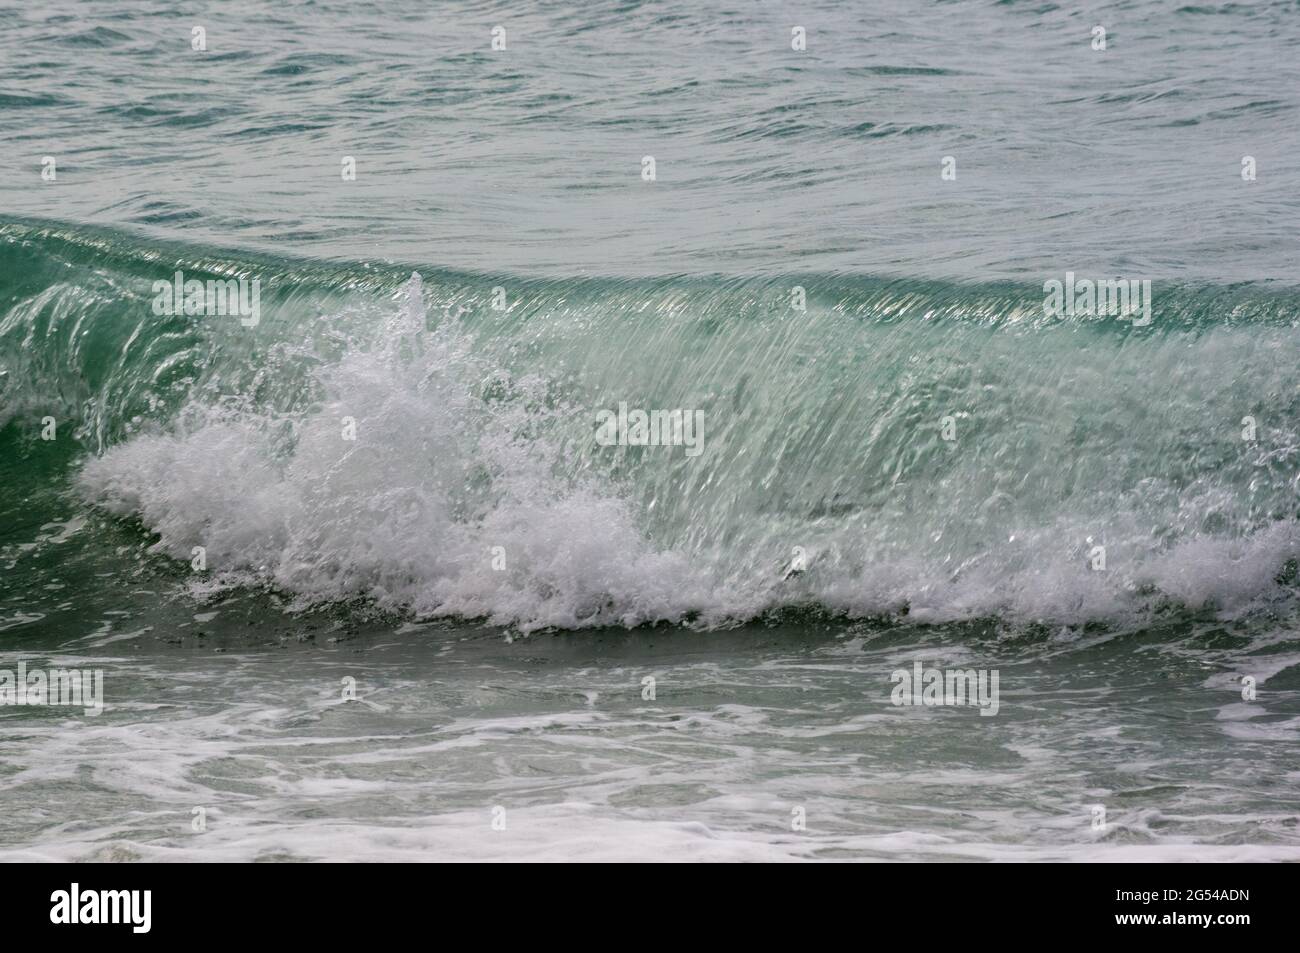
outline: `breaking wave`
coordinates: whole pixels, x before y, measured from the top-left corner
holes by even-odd
[[[932,622],[985,617],[1063,623],[1132,619],[1172,605],[1232,614],[1294,599],[1300,385],[1294,293],[1250,286],[1156,289],[1153,323],[1143,328],[1113,318],[1045,319],[1037,288],[830,276],[551,280],[407,270],[390,265],[300,263],[140,245],[124,238],[46,226],[4,225],[0,237],[8,285],[0,334],[0,413],[7,447],[31,440],[43,415],[72,420],[81,456],[72,484],[86,503],[142,524],[159,552],[189,563],[202,550],[201,586],[272,585],[305,605],[358,599],[404,615],[479,618],[525,630],[666,622],[718,625],[789,607]],[[263,320],[252,329],[231,318],[153,315],[149,286],[174,272],[261,279]],[[671,446],[604,446],[596,440],[596,411],[619,407],[703,411],[701,455]],[[791,307],[793,286],[806,289],[806,311]]]

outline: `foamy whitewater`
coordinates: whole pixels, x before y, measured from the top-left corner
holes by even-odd
[[[1103,4],[1087,11],[1006,4],[829,4],[800,14],[808,48],[795,51],[784,5],[513,5],[499,53],[478,7],[292,8],[233,3],[212,14],[202,56],[170,16],[112,0],[71,13],[17,9],[0,32],[0,136],[23,164],[0,188],[0,860],[1300,860],[1300,299],[1297,272],[1300,27],[1291,5]],[[17,671],[102,673],[102,710],[13,682]],[[1123,279],[1142,296],[1132,314],[1076,307],[1075,287]],[[187,306],[186,283],[238,290],[234,307]],[[919,673],[904,705],[894,691],[898,673]],[[1107,50],[1090,48],[1093,23],[1108,24]],[[969,672],[980,702],[953,693]]]

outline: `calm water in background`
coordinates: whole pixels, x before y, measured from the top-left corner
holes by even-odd
[[[1294,278],[1297,270],[1300,32],[1294,3],[1213,4],[829,3],[796,13],[779,4],[488,3],[90,3],[10,6],[5,15],[1,127],[9,171],[0,187],[9,213],[128,226],[153,235],[355,259],[379,257],[428,265],[549,275],[836,272],[989,278],[1075,272],[1233,280]],[[60,160],[57,189],[36,188],[39,159],[52,153]],[[655,156],[657,181],[649,188],[638,175],[643,155]],[[1259,180],[1243,188],[1240,159],[1256,156]],[[207,53],[189,50],[193,25],[207,29]],[[357,158],[357,181],[340,181],[342,155]],[[957,158],[957,181],[939,180],[943,155]],[[505,26],[508,51],[490,50],[490,29]],[[807,30],[807,51],[790,49],[794,24]],[[1091,29],[1107,27],[1107,51],[1091,49]]]
[[[1295,859],[1300,856],[1300,641],[1296,635],[1297,484],[1300,11],[1295,4],[833,4],[793,14],[776,5],[490,4],[86,4],[0,10],[0,137],[10,162],[0,199],[0,662],[104,668],[108,709],[97,718],[58,708],[0,708],[0,855],[8,859]],[[1067,272],[1154,280],[1155,323],[1043,319],[1041,282]],[[590,411],[618,405],[704,409],[706,454],[595,447]],[[263,320],[154,315],[151,283],[175,272],[259,278]],[[1000,671],[1001,711],[892,706],[890,672],[913,663]],[[356,446],[337,439],[342,415],[360,421]],[[809,554],[808,571],[785,578],[794,546]],[[191,547],[202,543],[210,569],[190,573]],[[808,311],[790,311],[791,285],[807,288]],[[1108,548],[1105,573],[1087,565],[1095,542]],[[206,27],[208,52],[189,50],[193,25]],[[791,26],[807,28],[808,50],[790,50]],[[1255,156],[1259,180],[1242,182],[1241,156]],[[57,157],[58,181],[40,181],[44,155]],[[59,440],[38,439],[43,417],[59,421]],[[506,26],[508,50],[489,49],[493,25]],[[357,181],[340,180],[341,156],[356,157]],[[958,440],[938,436],[943,414],[956,416]],[[957,181],[939,179],[942,156],[957,158]],[[1107,27],[1107,51],[1090,49],[1093,25]]]

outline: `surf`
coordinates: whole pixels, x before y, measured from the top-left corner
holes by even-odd
[[[6,299],[0,331],[0,438],[16,460],[39,447],[38,418],[59,420],[67,485],[78,506],[141,525],[154,552],[187,567],[201,546],[206,568],[188,586],[272,586],[300,607],[357,600],[403,615],[483,619],[524,630],[653,624],[730,625],[789,608],[936,623],[990,617],[1024,623],[1132,622],[1175,605],[1230,616],[1291,605],[1298,545],[1295,464],[1299,446],[1294,291],[1262,286],[1158,287],[1151,324],[1043,313],[1041,282],[980,284],[832,275],[564,279],[460,272],[403,264],[299,261],[200,246],[160,245],[111,231],[10,222],[0,227]],[[262,320],[254,327],[201,315],[154,315],[152,285],[179,269],[190,278],[233,276],[260,280]],[[693,409],[709,422],[705,453],[600,439],[597,410],[617,406]],[[791,307],[793,286],[806,289],[805,311]]]

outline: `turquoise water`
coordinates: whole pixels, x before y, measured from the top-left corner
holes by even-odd
[[[1296,7],[1109,4],[1080,12],[1047,4],[832,5],[799,17],[778,7],[598,4],[575,11],[339,4],[170,6],[114,3],[12,11],[4,27],[0,134],[18,161],[0,191],[0,665],[103,670],[105,709],[0,705],[0,855],[8,859],[1295,859],[1300,856],[1300,640],[1297,636],[1300,289],[1296,289]],[[998,710],[893,704],[894,673],[914,665],[998,673]],[[1067,275],[1151,281],[1150,317],[1045,314],[1044,283]],[[699,414],[699,454],[682,446],[604,446],[597,414],[623,405]],[[155,283],[185,278],[258,282],[259,314],[159,313]],[[1107,25],[1107,50],[1091,49],[1092,25]]]

